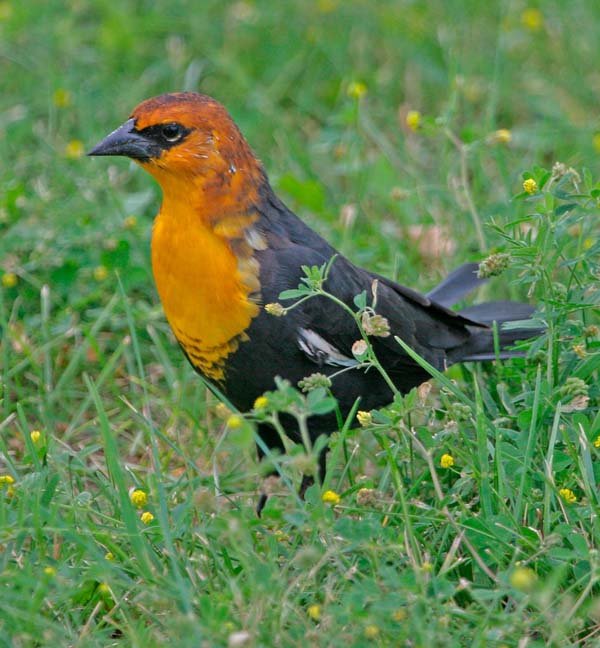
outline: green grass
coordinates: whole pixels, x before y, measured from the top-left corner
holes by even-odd
[[[304,1],[223,3],[3,0],[0,7],[0,473],[0,646],[366,646],[597,646],[600,619],[599,496],[599,380],[600,247],[597,70],[600,6],[584,1],[539,3],[540,15],[521,2]],[[254,512],[260,475],[251,425],[229,426],[217,401],[188,367],[168,330],[152,282],[149,257],[150,226],[161,196],[150,177],[125,160],[91,160],[79,155],[120,124],[139,101],[161,91],[201,89],[226,104],[266,167],[279,194],[308,222],[354,261],[425,291],[458,264],[497,252],[510,254],[509,268],[476,296],[535,300],[549,328],[524,360],[456,368],[432,381],[431,392],[415,391],[372,417],[367,426],[334,434],[327,487],[342,496],[339,505],[325,504],[314,487],[303,504],[294,494],[304,454],[297,447],[281,465],[285,477],[260,520]],[[129,500],[133,487],[148,493],[148,504],[140,511]],[[425,227],[424,241],[445,240],[446,248],[414,241],[416,224]],[[405,125],[409,109],[424,116],[416,133]],[[557,160],[576,170],[560,177],[546,173]],[[532,176],[541,190],[532,196],[522,194],[523,179]],[[492,135],[501,127],[512,131],[509,144],[498,143]],[[347,91],[358,81],[367,88],[360,100]],[[155,517],[147,526],[139,518],[143,509]],[[454,466],[442,468],[443,454],[452,455]]]

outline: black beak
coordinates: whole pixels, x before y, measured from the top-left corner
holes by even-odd
[[[97,145],[86,154],[90,156],[103,156],[107,155],[120,156],[124,156],[141,161],[147,161],[151,158],[161,154],[158,150],[155,142],[147,138],[135,129],[135,120],[132,118],[111,133]]]

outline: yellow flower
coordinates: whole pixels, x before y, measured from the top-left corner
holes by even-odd
[[[354,81],[349,84],[347,91],[348,96],[354,98],[359,99],[366,94],[367,88],[365,84],[358,81]]]
[[[41,438],[41,432],[38,430],[34,430],[30,432],[30,438],[33,444],[35,445],[39,443]]]
[[[528,8],[522,12],[521,17],[521,22],[523,26],[532,31],[537,31],[542,27],[543,23],[543,15],[539,9],[535,8]]]
[[[242,426],[243,422],[243,419],[239,416],[234,414],[234,415],[229,416],[227,420],[227,426],[231,429],[238,429]]]
[[[408,615],[408,614],[405,608],[400,608],[396,610],[395,610],[392,615],[392,619],[397,622],[401,622],[407,619]]]
[[[46,566],[43,571],[47,576],[53,576],[56,574],[56,570],[54,567],[50,566]]]
[[[104,557],[106,561],[114,561],[115,559],[115,557],[113,553],[111,552],[107,552]]]
[[[101,282],[105,280],[108,276],[108,271],[106,267],[102,265],[95,267],[93,274],[94,278],[97,282]]]
[[[269,402],[267,397],[263,396],[258,396],[260,397],[257,397],[254,403],[254,409],[263,409],[267,406]]]
[[[440,460],[440,466],[445,469],[452,467],[455,463],[453,456],[449,454],[443,454]]]
[[[328,490],[323,493],[322,498],[323,503],[329,503],[335,505],[339,504],[341,498],[336,492],[331,490]]]
[[[598,435],[594,441],[593,443],[594,447],[599,448],[600,448],[600,435]]]
[[[318,0],[317,6],[318,10],[322,13],[330,13],[336,10],[338,4],[338,0]]]
[[[81,158],[84,154],[84,147],[83,143],[79,140],[70,140],[64,150],[64,154],[67,158],[72,159],[77,159]]]
[[[6,485],[11,486],[15,482],[14,478],[10,475],[0,475],[0,489],[1,489]]]
[[[18,276],[14,273],[8,272],[3,274],[1,279],[3,287],[10,288],[15,287],[18,281]]]
[[[420,127],[421,123],[422,116],[420,112],[416,110],[410,110],[407,114],[405,120],[406,124],[411,130],[416,131]]]
[[[491,140],[493,143],[506,144],[510,143],[512,138],[512,134],[510,130],[504,128],[496,130],[494,134],[492,135]]]
[[[269,303],[264,306],[266,312],[274,316],[280,316],[285,315],[285,309],[280,303],[276,302],[274,303]]]
[[[144,511],[146,512],[143,512],[140,518],[143,523],[143,524],[147,525],[151,523],[154,519],[154,515],[150,512],[148,511]]]
[[[372,416],[370,412],[364,411],[358,411],[356,417],[358,421],[361,426],[365,427],[371,424],[372,422]]]
[[[370,639],[375,639],[378,637],[379,633],[379,629],[376,625],[370,624],[371,625],[367,625],[364,629],[364,634],[365,638]]]
[[[317,604],[312,604],[307,608],[307,612],[309,616],[312,620],[317,621],[320,619],[321,615],[321,606]]]
[[[98,585],[98,592],[101,594],[109,594],[110,592],[110,586],[105,582],[103,582]]]
[[[123,222],[123,226],[127,229],[134,229],[137,224],[137,217],[134,215],[130,215],[125,218]]]
[[[531,195],[537,192],[538,188],[537,182],[532,178],[527,178],[523,183],[523,190],[527,193]]]
[[[53,97],[52,97],[54,105],[60,108],[65,108],[71,104],[72,97],[71,92],[63,88],[59,88],[53,93]]]
[[[583,344],[574,344],[572,348],[575,354],[581,359],[586,358],[587,354],[585,347]]]
[[[559,490],[559,494],[568,504],[572,504],[576,502],[577,501],[577,497],[576,496],[572,490],[567,488],[563,488]]]
[[[0,2],[0,20],[7,20],[11,17],[12,13],[12,7],[10,3],[11,2],[5,1],[7,2]]]
[[[421,567],[422,571],[426,573],[430,573],[433,571],[433,567],[432,563],[428,561],[424,561],[421,565]]]
[[[531,568],[523,566],[517,566],[512,572],[509,579],[510,585],[514,588],[521,591],[527,591],[531,589],[537,580],[537,576]]]
[[[132,503],[136,508],[141,509],[146,505],[147,501],[147,493],[141,490],[137,489],[132,491],[130,495],[130,499]]]

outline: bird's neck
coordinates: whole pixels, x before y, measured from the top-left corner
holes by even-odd
[[[247,336],[245,332],[259,311],[260,292],[259,266],[253,252],[263,246],[262,237],[253,229],[258,217],[254,207],[259,190],[251,178],[245,177],[237,169],[228,177],[208,174],[201,178],[188,178],[183,185],[177,177],[171,182],[162,181],[163,202],[153,228],[152,251],[153,273],[166,316],[176,336],[194,365],[209,378],[219,380],[223,378],[225,360]]]

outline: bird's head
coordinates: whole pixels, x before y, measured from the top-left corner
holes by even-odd
[[[130,157],[156,178],[164,191],[182,182],[189,183],[191,179],[196,186],[217,191],[221,188],[226,192],[238,174],[242,174],[246,182],[250,180],[257,181],[263,171],[236,125],[222,105],[206,95],[186,92],[161,95],[144,101],[135,108],[128,120],[104,139],[87,154],[93,156],[109,155]]]

